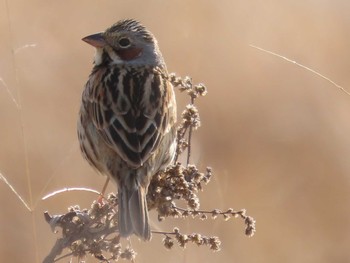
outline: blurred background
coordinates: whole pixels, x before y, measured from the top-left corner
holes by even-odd
[[[244,209],[257,220],[257,234],[251,238],[244,236],[244,223],[240,220],[167,220],[159,224],[153,211],[153,226],[163,230],[171,230],[176,224],[185,234],[197,231],[207,235],[218,235],[222,241],[222,252],[214,253],[207,248],[189,245],[185,251],[177,247],[169,251],[162,247],[160,236],[154,236],[152,242],[142,244],[135,239],[133,245],[138,254],[136,262],[319,262],[350,262],[350,225],[350,161],[350,96],[317,75],[284,60],[252,48],[252,44],[280,54],[322,73],[350,91],[350,2],[345,0],[268,1],[176,1],[88,0],[84,1],[2,0],[0,4],[0,171],[34,211],[30,213],[4,182],[0,180],[0,262],[40,262],[49,252],[59,235],[52,233],[43,216],[45,210],[53,214],[65,213],[68,206],[78,204],[82,207],[88,207],[96,196],[86,192],[69,192],[41,201],[45,194],[66,187],[87,187],[100,190],[105,178],[96,175],[80,155],[76,133],[76,123],[82,90],[92,67],[94,50],[80,39],[86,35],[101,31],[121,18],[136,18],[151,30],[157,38],[169,70],[181,76],[190,75],[195,82],[204,82],[208,88],[209,94],[198,101],[203,126],[195,134],[195,149],[192,160],[203,169],[207,166],[213,166],[214,176],[211,182],[200,195],[202,209]],[[184,106],[188,99],[184,94],[177,93],[178,104]],[[97,262],[89,257],[86,262]],[[116,188],[111,185],[108,192]]]

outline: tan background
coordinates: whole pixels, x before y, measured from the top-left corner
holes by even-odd
[[[164,250],[158,237],[145,244],[134,241],[135,248],[138,252],[137,262],[306,262],[350,262],[349,212],[350,190],[350,97],[316,75],[283,60],[249,47],[253,44],[279,53],[315,69],[350,90],[350,2],[345,0],[271,1],[128,1],[124,0],[104,1],[1,0],[0,5],[0,76],[21,108],[16,108],[3,83],[0,83],[0,170],[35,211],[30,214],[4,183],[0,181],[0,262],[41,262],[57,238],[43,220],[43,210],[61,214],[71,204],[89,205],[94,196],[84,192],[65,193],[45,201],[40,200],[43,195],[64,187],[82,186],[100,189],[105,179],[97,176],[80,155],[76,135],[76,121],[82,89],[91,68],[93,49],[80,40],[83,36],[103,30],[119,19],[131,17],[139,19],[156,35],[170,71],[192,76],[194,80],[206,83],[210,92],[199,104],[203,127],[195,134],[196,146],[195,162],[202,168],[210,164],[214,169],[216,175],[201,195],[202,208],[245,208],[257,221],[257,234],[252,238],[245,237],[241,220],[224,221],[170,220],[160,224],[154,221],[161,229],[170,230],[176,224],[185,232],[199,231],[204,234],[217,234],[223,242],[221,253],[213,253],[206,248],[191,245],[186,249]],[[187,98],[178,94],[179,102],[182,106]],[[37,46],[18,49],[33,44]]]

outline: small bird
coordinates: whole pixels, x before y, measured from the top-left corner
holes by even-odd
[[[152,176],[158,172],[165,169],[173,160],[176,152],[176,103],[173,87],[167,78],[167,69],[155,37],[138,21],[131,19],[125,19],[116,23],[103,32],[87,36],[81,39],[96,48],[93,68],[83,92],[77,127],[81,151],[86,160],[100,173],[109,177],[118,187],[119,234],[124,238],[134,234],[144,240],[150,240],[151,236],[146,195]]]

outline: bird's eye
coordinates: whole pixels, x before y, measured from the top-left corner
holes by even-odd
[[[118,42],[120,46],[120,47],[124,48],[129,47],[131,43],[129,39],[127,38],[121,38],[121,40],[120,38]]]

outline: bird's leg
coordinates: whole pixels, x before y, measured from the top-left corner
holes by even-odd
[[[101,192],[99,196],[98,201],[101,205],[102,204],[104,197],[105,192],[109,182],[110,178],[108,176],[105,182]]]

